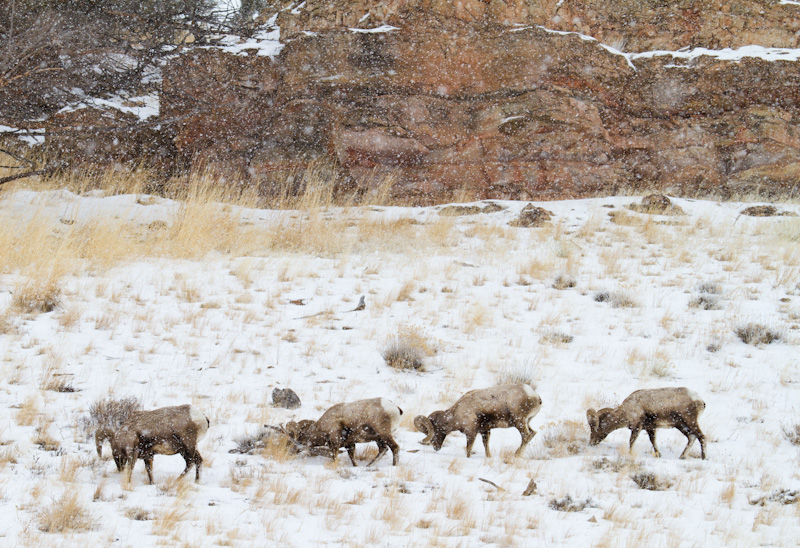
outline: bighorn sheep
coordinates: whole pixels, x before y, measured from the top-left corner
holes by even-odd
[[[705,403],[692,391],[684,387],[641,390],[633,392],[617,408],[604,408],[597,411],[590,408],[587,412],[587,418],[590,428],[590,445],[597,445],[612,431],[625,427],[631,429],[630,448],[632,448],[641,430],[645,430],[648,434],[656,457],[661,457],[657,447],[655,434],[657,428],[676,428],[688,438],[688,444],[680,456],[683,460],[696,438],[700,441],[702,459],[705,459],[705,438],[697,422],[699,415],[705,410]]]
[[[284,427],[285,432],[294,443],[307,447],[326,446],[330,449],[332,459],[336,460],[340,447],[345,447],[353,466],[357,466],[354,456],[356,443],[377,442],[379,453],[367,466],[371,465],[384,455],[387,449],[391,449],[393,457],[393,466],[399,463],[399,448],[392,435],[398,425],[403,412],[397,405],[384,398],[374,398],[337,404],[328,409],[317,421],[307,420],[289,422]]]
[[[522,442],[515,456],[521,455],[524,449],[536,433],[529,426],[530,420],[540,411],[541,399],[534,389],[526,384],[504,384],[488,388],[469,391],[447,410],[433,412],[428,416],[420,415],[413,420],[416,428],[427,435],[420,443],[432,445],[436,451],[440,450],[447,435],[456,430],[463,432],[466,436],[466,457],[470,457],[473,445],[477,434],[481,434],[487,457],[491,457],[489,443],[491,429],[515,427],[522,435]]]
[[[188,405],[161,408],[150,411],[137,411],[115,431],[105,428],[98,429],[96,433],[96,444],[100,455],[104,439],[110,439],[113,457],[119,472],[127,466],[127,477],[129,481],[136,461],[140,458],[144,461],[149,483],[153,484],[152,463],[155,454],[171,455],[180,454],[186,462],[186,467],[180,477],[184,477],[194,464],[196,471],[196,481],[200,480],[200,471],[203,460],[196,447],[197,443],[205,434],[211,424],[205,416]]]

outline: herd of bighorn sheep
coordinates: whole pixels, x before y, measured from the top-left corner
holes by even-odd
[[[535,434],[528,423],[540,410],[542,402],[535,390],[527,384],[504,384],[467,392],[448,409],[417,416],[414,420],[415,427],[426,436],[421,442],[440,450],[449,432],[460,431],[466,435],[466,456],[470,457],[476,436],[481,434],[486,456],[490,458],[489,441],[491,429],[515,427],[520,433],[523,440],[515,455],[520,456]],[[117,470],[126,472],[129,481],[137,459],[144,459],[148,480],[152,483],[152,462],[155,454],[181,455],[187,464],[181,478],[195,465],[197,482],[203,460],[197,448],[197,443],[211,426],[206,416],[188,405],[146,411],[135,411],[117,428],[101,427],[96,430],[95,439],[98,456],[102,456],[103,443],[109,440]],[[393,437],[403,413],[397,405],[383,397],[333,405],[317,420],[292,421],[278,429],[298,447],[308,449],[325,447],[332,459],[336,459],[341,447],[345,448],[355,467],[355,443],[377,442],[379,452],[368,465],[371,465],[391,449],[394,466],[399,463],[399,447]],[[631,449],[641,430],[648,432],[656,457],[660,456],[654,433],[657,428],[676,428],[688,438],[688,444],[679,458],[684,458],[696,438],[701,444],[701,458],[705,459],[705,438],[698,425],[698,418],[705,408],[704,401],[688,388],[662,388],[635,391],[616,408],[588,409],[587,418],[590,429],[590,445],[597,445],[614,430],[625,427],[631,430],[630,445]]]

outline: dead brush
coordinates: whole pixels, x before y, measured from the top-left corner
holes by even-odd
[[[424,331],[418,328],[404,326],[399,329],[397,334],[391,337],[383,351],[382,356],[388,366],[394,369],[420,371],[424,369],[424,358],[436,355],[436,347],[428,339]]]
[[[299,451],[298,446],[292,442],[286,434],[282,433],[279,429],[272,427],[262,427],[255,435],[243,436],[234,440],[237,445],[234,449],[229,450],[229,453],[252,454],[258,454],[266,458],[280,462],[285,462],[295,458]]]
[[[673,484],[672,480],[658,476],[654,473],[649,471],[642,471],[631,475],[631,478],[638,487],[645,490],[660,491],[670,488]]]
[[[595,507],[596,505],[592,501],[590,496],[584,500],[575,500],[569,495],[567,495],[562,498],[552,498],[548,504],[549,508],[557,511],[566,512],[577,512],[582,511],[588,507]]]
[[[594,297],[594,301],[599,302],[607,302],[614,308],[633,308],[637,306],[636,302],[628,293],[617,291],[613,292],[605,291],[595,293]]]
[[[716,295],[702,294],[689,302],[689,308],[697,308],[703,310],[717,310],[721,309],[720,300]]]
[[[85,432],[90,435],[95,434],[98,456],[101,456],[103,440],[108,439],[108,433],[116,431],[137,411],[141,410],[141,402],[137,397],[130,397],[117,399],[109,397],[97,401],[91,405],[87,414],[80,421]]]
[[[563,290],[575,287],[576,286],[576,282],[574,278],[570,276],[565,274],[561,274],[556,277],[553,282],[552,287],[558,290]]]
[[[783,338],[782,334],[778,331],[758,323],[751,322],[744,325],[736,326],[733,331],[744,344],[756,345],[769,344],[773,342],[779,341]]]
[[[542,443],[550,458],[571,456],[579,454],[587,447],[588,434],[582,422],[566,420],[561,422],[552,423],[544,427],[541,434]]]
[[[784,437],[793,445],[800,446],[800,423],[792,425],[783,425],[782,429]]]

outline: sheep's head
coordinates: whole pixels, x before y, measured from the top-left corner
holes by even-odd
[[[420,415],[414,419],[414,424],[418,431],[422,432],[427,435],[420,443],[426,445],[431,445],[436,451],[440,450],[449,431],[444,428],[443,421],[444,411],[435,411],[428,416]]]
[[[284,426],[284,430],[290,439],[299,444],[308,444],[310,441],[311,428],[316,422],[312,420],[302,420],[298,422],[290,421]]]
[[[111,438],[112,455],[119,472],[127,465],[134,465],[138,451],[138,436],[134,430],[127,428],[122,428],[114,433]]]
[[[95,432],[95,437],[96,449],[98,457],[102,457],[103,444],[105,440],[111,440],[113,436],[113,432],[110,428],[106,427],[99,427]]]
[[[604,408],[597,411],[591,409],[587,410],[587,419],[590,429],[590,445],[593,446],[597,445],[604,440],[613,429],[610,423],[610,413],[612,410],[608,408]]]

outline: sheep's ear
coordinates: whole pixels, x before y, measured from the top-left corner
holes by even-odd
[[[587,412],[587,420],[590,427],[591,431],[597,430],[599,420],[597,412],[593,409],[589,409]]]

